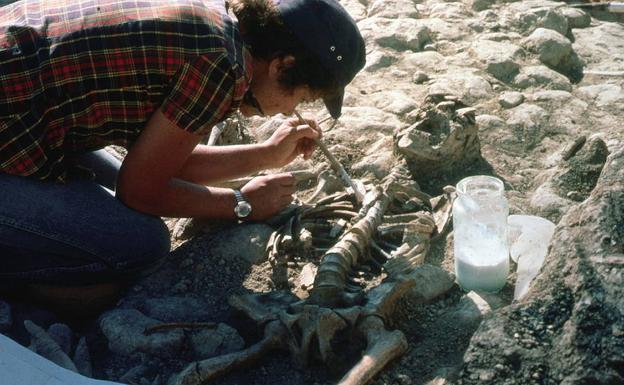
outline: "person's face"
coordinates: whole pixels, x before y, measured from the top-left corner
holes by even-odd
[[[251,86],[251,91],[264,114],[269,116],[278,114],[291,115],[299,104],[303,102],[311,102],[321,97],[310,90],[308,86],[304,85],[296,87],[292,90],[285,89],[278,81],[280,74],[287,66],[292,65],[292,57],[281,58],[277,58],[269,62],[256,63],[254,66],[254,77]],[[262,113],[252,106],[247,104],[243,104],[240,109],[243,114],[248,116],[253,115],[259,115]]]

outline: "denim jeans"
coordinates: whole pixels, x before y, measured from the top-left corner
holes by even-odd
[[[62,184],[0,173],[0,288],[8,288],[30,283],[39,283],[70,286],[114,282],[132,277],[155,264],[169,253],[170,245],[168,229],[160,218],[138,212],[127,207],[115,197],[113,193],[117,172],[121,163],[103,150],[81,156],[79,163],[95,171],[96,180],[77,180]]]

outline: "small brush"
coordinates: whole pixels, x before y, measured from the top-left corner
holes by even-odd
[[[338,175],[345,186],[352,188],[355,194],[356,200],[360,203],[364,200],[365,191],[362,191],[355,183],[346,172],[344,168],[328,149],[326,145],[319,139],[315,139],[316,144],[327,158],[331,164],[332,168]],[[294,111],[295,116],[299,119],[301,124],[307,124],[301,115],[296,111]]]

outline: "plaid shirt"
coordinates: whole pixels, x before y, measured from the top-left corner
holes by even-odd
[[[40,179],[64,180],[67,170],[67,158],[74,154],[99,149],[111,144],[128,147],[138,136],[153,112],[160,107],[167,118],[184,130],[203,135],[209,133],[211,127],[238,108],[249,85],[251,73],[249,54],[241,40],[235,18],[227,13],[223,0],[24,0],[0,8],[0,171],[11,174],[33,176]]]

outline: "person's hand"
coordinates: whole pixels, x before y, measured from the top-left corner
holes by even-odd
[[[247,219],[254,220],[263,220],[273,216],[286,207],[292,202],[294,194],[296,190],[296,179],[289,173],[280,173],[282,174],[267,175],[254,178],[241,188],[241,192],[252,207],[252,211],[250,215]]]
[[[264,144],[269,147],[272,167],[281,167],[289,163],[299,155],[303,155],[304,159],[309,159],[316,148],[315,139],[320,139],[321,135],[321,131],[314,120],[306,120],[305,124],[301,124],[300,120],[296,118],[292,118],[285,121],[272,135]]]

